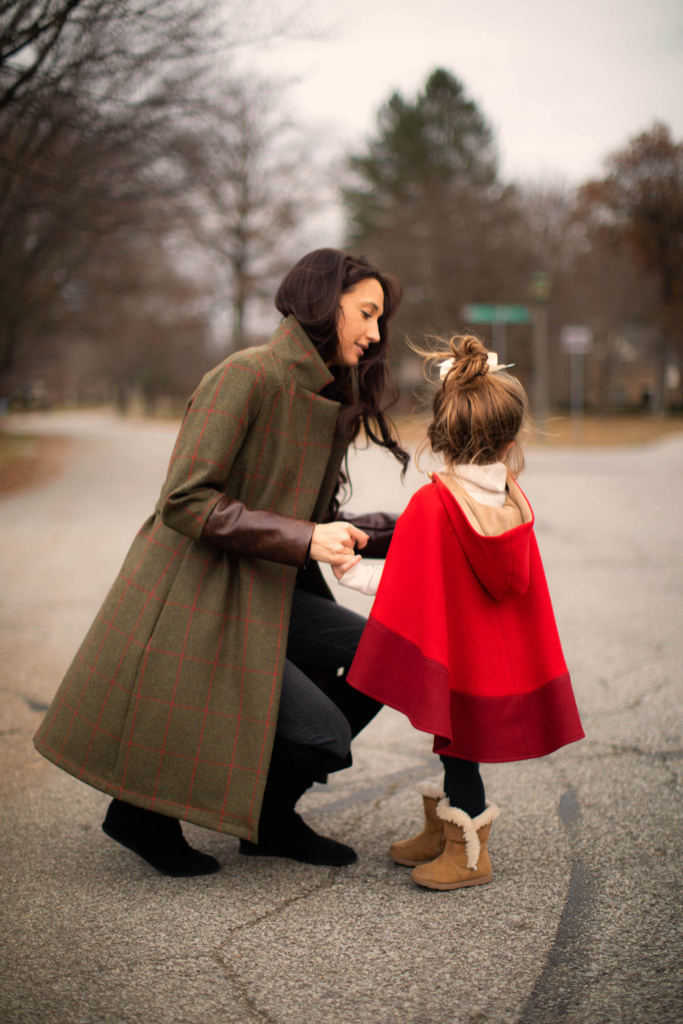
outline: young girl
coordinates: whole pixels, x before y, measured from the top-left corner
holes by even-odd
[[[510,471],[524,467],[518,436],[527,416],[527,398],[521,385],[474,336],[451,338],[450,357],[440,364],[441,383],[434,396],[428,437],[433,453],[442,456],[446,467],[413,496],[397,525],[384,568],[363,566],[358,556],[333,570],[341,583],[377,597],[347,679],[360,691],[405,713],[416,728],[434,734],[434,747],[445,767],[444,791],[431,784],[421,786],[426,822],[421,834],[392,845],[389,852],[394,862],[415,867],[411,879],[425,887],[444,890],[489,882],[492,876],[486,841],[499,808],[487,804],[478,762],[507,762],[542,756],[584,736],[562,651],[534,531],[534,514]],[[427,362],[444,354],[430,354]]]

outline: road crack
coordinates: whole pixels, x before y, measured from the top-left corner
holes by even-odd
[[[290,897],[277,906],[250,920],[235,926],[223,943],[214,950],[211,958],[220,966],[231,985],[243,1003],[256,1020],[266,1022],[266,1024],[280,1024],[280,1022],[265,1010],[258,1007],[255,999],[250,996],[247,984],[242,981],[238,974],[225,957],[226,951],[240,933],[253,928],[261,923],[274,919],[296,904],[333,887],[341,870],[341,867],[332,867],[327,879],[303,893]]]
[[[252,929],[263,922],[274,920],[294,905],[333,887],[336,883],[341,871],[339,867],[331,868],[327,879],[303,893],[291,897],[272,909],[233,928],[226,939],[213,953],[212,957],[222,970],[243,1004],[257,1021],[261,1021],[265,1024],[281,1024],[278,1020],[257,1005],[256,1001],[249,993],[248,985],[244,983],[226,955],[229,948],[239,934]],[[372,802],[372,813],[402,788],[407,788],[417,775],[423,775],[426,769],[434,768],[431,761],[385,776],[384,783],[363,789],[350,797],[331,802],[310,812],[304,812],[304,816],[322,813]],[[340,833],[343,838],[348,838],[348,834],[353,832],[367,812],[360,806],[353,818]]]

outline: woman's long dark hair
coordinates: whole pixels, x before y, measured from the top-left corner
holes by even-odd
[[[378,322],[380,340],[368,348],[356,367],[350,368],[335,366],[330,367],[336,381],[324,393],[342,402],[343,407],[338,424],[348,445],[358,436],[362,425],[370,441],[389,450],[401,464],[404,476],[410,457],[392,434],[392,424],[385,410],[395,403],[398,393],[387,363],[389,340],[389,323],[400,304],[402,293],[400,282],[391,275],[383,274],[375,262],[366,256],[354,256],[335,249],[326,248],[313,251],[304,256],[285,276],[275,297],[276,308],[284,316],[293,316],[305,331],[326,363],[334,359],[339,345],[338,329],[341,297],[365,279],[375,278],[383,289],[384,311]],[[381,404],[386,394],[389,400]]]

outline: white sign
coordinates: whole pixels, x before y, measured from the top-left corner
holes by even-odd
[[[674,364],[670,364],[666,366],[665,381],[666,389],[675,390],[679,387],[681,379],[681,374],[678,366]]]
[[[561,331],[561,346],[564,351],[571,354],[585,354],[591,350],[593,337],[592,330],[585,326],[564,326]]]

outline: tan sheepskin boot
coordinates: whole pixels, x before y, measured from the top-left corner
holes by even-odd
[[[446,890],[486,883],[492,880],[492,869],[487,847],[491,824],[499,815],[499,809],[494,805],[490,805],[479,815],[473,819],[465,811],[450,806],[446,797],[437,804],[437,814],[444,824],[445,848],[438,858],[415,868],[410,877],[419,885],[433,889]]]
[[[423,798],[425,818],[425,824],[421,832],[411,839],[395,842],[390,846],[389,855],[395,863],[413,867],[424,864],[438,857],[444,849],[444,822],[437,814],[437,803],[446,796],[440,786],[427,782],[421,784],[416,788]]]

